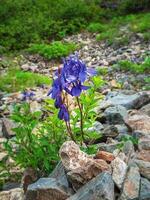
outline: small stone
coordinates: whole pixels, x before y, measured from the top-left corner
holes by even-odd
[[[138,199],[143,200],[149,200],[150,198],[150,181],[149,181],[146,179],[141,177],[141,185],[140,189],[141,187],[140,192],[140,198]]]
[[[104,113],[107,121],[111,124],[120,124],[124,123],[124,121],[127,117],[127,111],[125,107],[119,105],[115,105],[117,106],[110,107],[106,109]]]
[[[128,133],[128,129],[127,126],[126,126],[123,124],[116,124],[115,126],[117,129],[119,134],[117,138],[120,136],[120,137],[127,134]]]
[[[115,143],[105,144],[107,143],[101,143],[97,144],[98,149],[101,151],[106,151],[111,153],[115,152],[114,151],[117,147],[119,143],[119,142],[116,141]]]
[[[8,155],[6,152],[0,152],[0,162],[6,159],[7,159]]]
[[[146,105],[141,108],[140,111],[141,111],[149,116],[150,116],[150,103]]]
[[[95,156],[96,159],[101,159],[106,161],[109,162],[113,161],[115,158],[113,154],[105,151],[98,151]]]
[[[40,104],[36,101],[32,101],[30,104],[30,108],[31,112],[41,111],[41,104]]]
[[[106,140],[108,137],[113,138],[117,137],[119,133],[118,132],[117,128],[113,125],[109,125],[101,132],[102,134],[101,140]]]
[[[4,137],[9,138],[14,136],[15,134],[12,130],[13,127],[14,129],[15,125],[11,120],[10,120],[6,118],[3,118],[2,121],[2,130]]]
[[[116,157],[112,162],[111,164],[112,166],[113,171],[112,176],[113,179],[115,183],[118,187],[119,188],[121,188],[124,180],[125,178],[126,173],[127,169],[127,167],[126,163],[122,160],[120,158]]]
[[[22,189],[20,188],[14,188],[16,189],[7,190],[9,191],[4,191],[0,192],[0,199],[3,200],[24,200],[24,194]]]
[[[141,112],[136,110],[131,110],[133,111],[130,111],[128,115],[128,119],[125,121],[128,126],[134,131],[140,131],[146,134],[146,135],[150,133],[150,117],[147,115]]]
[[[129,200],[133,199],[138,200],[139,198],[140,182],[140,176],[139,169],[136,165],[134,166],[130,166],[127,172],[127,173],[123,186],[123,190],[121,196],[119,200]]]
[[[101,124],[103,123],[101,123],[97,121],[96,121],[93,126],[94,127],[89,128],[88,131],[89,132],[96,131],[97,133],[101,133],[101,132],[104,128],[105,127]]]
[[[106,172],[102,172],[102,173],[98,175],[98,176],[94,178],[77,191],[78,192],[66,200],[113,200],[114,198],[114,184],[112,178],[110,174]]]
[[[126,156],[126,162],[127,164],[130,160],[131,159],[135,156],[134,146],[132,142],[133,141],[128,140],[130,141],[125,142],[123,147],[123,151]]]
[[[138,149],[141,150],[150,150],[150,137],[149,136],[147,137],[141,137],[138,142]]]
[[[137,160],[137,158],[134,162],[136,163],[139,168],[140,172],[141,175],[146,178],[150,180],[150,162],[148,162],[141,160]]]
[[[137,159],[145,161],[150,162],[150,150],[141,150],[141,151],[137,153]]]

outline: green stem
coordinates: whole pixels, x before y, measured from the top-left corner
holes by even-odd
[[[78,106],[80,111],[80,125],[81,131],[82,139],[84,142],[84,137],[83,124],[83,112],[82,107],[79,100],[79,97],[76,97]]]
[[[72,133],[71,126],[70,127],[70,122],[67,123],[66,121],[66,126],[68,133],[72,140],[76,143],[76,141]]]

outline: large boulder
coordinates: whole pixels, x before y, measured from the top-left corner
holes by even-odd
[[[95,178],[94,178],[77,191],[77,193],[66,200],[113,200],[114,198],[114,184],[112,178],[110,174],[106,172],[103,172],[100,174]]]
[[[100,173],[104,171],[111,171],[110,168],[110,166],[104,160],[100,159],[95,159],[80,150],[79,146],[72,141],[68,141],[64,143],[60,149],[60,155],[62,163],[64,167],[67,172],[67,175],[69,180],[72,185],[74,190],[76,190],[78,189],[85,184],[90,180],[95,177]]]

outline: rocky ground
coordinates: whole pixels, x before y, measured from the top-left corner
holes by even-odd
[[[143,91],[144,82],[144,78],[148,76],[147,74],[141,74],[137,75],[127,72],[116,71],[112,67],[117,61],[127,59],[137,63],[141,63],[146,55],[150,55],[150,43],[143,44],[140,38],[140,35],[127,46],[119,47],[113,46],[109,46],[105,43],[96,43],[94,35],[87,35],[86,33],[69,37],[64,40],[78,43],[80,47],[79,56],[90,66],[98,68],[107,68],[107,73],[103,74],[106,84],[100,91],[105,97],[97,109],[98,118],[93,128],[103,136],[96,142],[99,149],[96,155],[90,156],[80,150],[76,144],[70,141],[64,143],[60,150],[60,162],[54,171],[49,177],[40,179],[28,187],[25,197],[26,200],[108,200],[129,200],[133,199],[150,200],[150,91]],[[0,93],[0,144],[7,138],[12,138],[15,134],[10,130],[14,125],[8,118],[12,110],[12,105],[21,101],[22,97],[22,93],[5,94],[7,93]],[[49,66],[52,64],[54,71],[58,63],[52,63],[45,62],[40,56],[27,55],[22,58],[20,64],[21,70],[45,74],[49,76],[52,74]],[[18,186],[9,184],[3,187],[4,191],[0,192],[0,199],[5,200],[20,200],[24,199],[23,190]],[[30,102],[33,110],[40,110],[42,102],[46,97],[49,87],[44,87],[30,88],[36,94],[34,99]],[[0,160],[3,160],[6,156],[1,144]],[[122,138],[127,136],[134,136],[134,141],[124,139],[122,143]],[[15,173],[19,172],[15,169]]]

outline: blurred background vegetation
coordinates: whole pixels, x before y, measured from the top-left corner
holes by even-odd
[[[75,33],[84,29],[92,22],[106,24],[110,20],[115,17],[122,16],[134,13],[143,12],[150,10],[150,0],[1,0],[0,5],[0,52],[4,51],[17,50],[21,49],[26,48],[32,43],[40,43],[44,42],[48,43],[54,40],[60,40],[65,36],[69,34]]]

